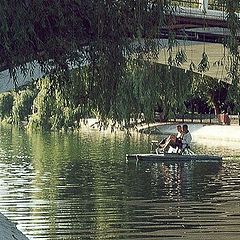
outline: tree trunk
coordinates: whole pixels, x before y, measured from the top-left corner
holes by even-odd
[[[214,109],[214,113],[216,116],[221,113],[221,109],[219,103],[214,102],[216,103],[214,103],[213,101]]]

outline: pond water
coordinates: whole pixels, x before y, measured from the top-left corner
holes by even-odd
[[[78,134],[34,133],[29,133],[13,128],[1,127],[0,132],[0,211],[15,223],[20,230],[31,239],[63,240],[82,239],[187,239],[239,239],[240,227],[240,148],[234,150],[227,147],[207,147],[203,145],[193,145],[194,150],[199,153],[220,154],[226,157],[221,163],[193,163],[189,162],[181,163],[139,163],[131,162],[125,163],[125,153],[145,153],[149,151],[149,144],[152,139],[144,135],[135,135],[130,137],[122,133],[110,134],[92,130]]]

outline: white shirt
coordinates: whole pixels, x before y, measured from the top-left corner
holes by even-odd
[[[192,142],[192,137],[189,131],[183,135],[182,144],[183,144],[182,148],[184,149],[186,146],[190,146],[191,140]]]
[[[183,137],[182,136],[182,132],[178,132],[176,137],[179,138]]]

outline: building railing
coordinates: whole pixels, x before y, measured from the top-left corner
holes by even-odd
[[[214,114],[199,114],[195,113],[193,114],[189,113],[185,113],[183,114],[174,114],[174,115],[169,121],[181,123],[198,123],[213,124],[232,125],[240,125],[240,114],[236,115],[229,115],[225,113],[216,115]],[[160,116],[161,115],[156,115],[155,121],[156,120],[157,122],[157,120],[161,121]]]
[[[216,20],[220,20],[220,21],[224,20],[227,16],[227,12],[225,11],[226,7],[225,3],[220,4],[217,0],[172,0],[171,3],[174,9],[174,15],[178,16],[182,16],[194,18],[198,18]],[[240,11],[237,11],[238,18],[240,18]]]
[[[211,10],[224,11],[226,4],[224,3],[220,3],[216,0],[172,0],[171,3],[173,5],[177,7],[181,7],[194,8],[200,9],[207,12],[209,10]]]
[[[182,114],[174,114],[173,118],[170,120],[176,122],[180,122],[185,123],[183,122],[194,123],[202,123],[217,124],[218,122],[218,118],[213,114],[198,114],[194,113],[194,114],[189,113],[186,113]]]

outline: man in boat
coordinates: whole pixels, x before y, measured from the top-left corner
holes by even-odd
[[[182,129],[183,129],[182,144],[182,152],[190,148],[190,144],[192,140],[192,138],[191,134],[188,129],[188,125],[183,125]]]

